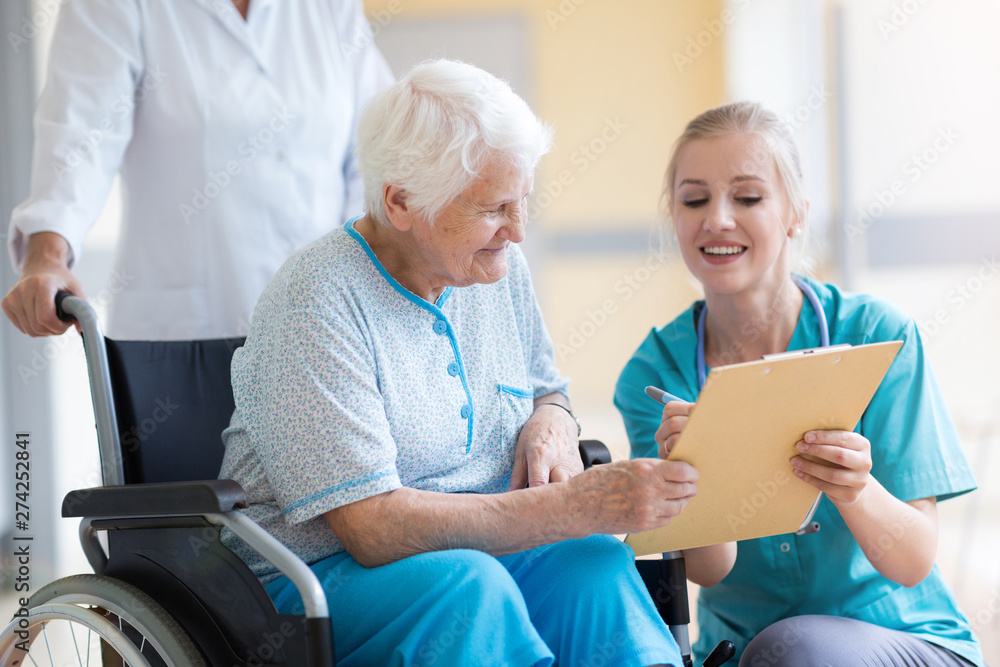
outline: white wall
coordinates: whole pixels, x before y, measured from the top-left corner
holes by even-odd
[[[837,4],[843,20],[836,58],[843,72],[843,102],[839,140],[845,153],[840,171],[844,196],[845,254],[859,281],[869,266],[948,262],[977,263],[987,250],[1000,250],[1000,190],[997,186],[996,150],[1000,145],[1000,125],[996,120],[1000,102],[1000,45],[994,30],[1000,19],[1000,5],[992,0],[954,0],[945,3],[926,0],[843,0]],[[902,239],[909,243],[908,256],[897,252]]]
[[[994,0],[904,1],[843,0],[846,36],[844,57],[848,76],[847,96],[850,133],[846,136],[853,159],[849,173],[852,210],[894,179],[910,180],[906,170],[921,169],[912,158],[932,146],[939,131],[949,128],[958,136],[956,140],[891,209],[893,214],[951,214],[970,211],[1000,211],[1000,190],[997,186],[996,150],[1000,145],[1000,42],[997,38],[997,27],[1000,23],[1000,4]]]
[[[810,201],[810,233],[818,260],[832,260],[832,246],[830,242],[831,196],[831,152],[829,130],[830,118],[835,110],[834,86],[829,81],[822,0],[727,0],[726,9],[733,16],[725,31],[726,94],[729,101],[747,100],[760,102],[778,114],[790,128],[801,155],[807,196]]]
[[[939,506],[939,563],[981,639],[988,663],[1000,661],[1000,614],[995,613],[995,600],[1000,598],[1000,572],[996,556],[1000,541],[1000,458],[994,454],[1000,439],[1000,349],[996,344],[1000,323],[1000,196],[997,152],[1000,148],[1000,41],[996,36],[1000,7],[994,0],[840,0],[841,30],[837,43],[843,93],[838,139],[842,146],[843,250],[853,287],[896,301],[917,320],[926,350],[980,485],[979,491]]]

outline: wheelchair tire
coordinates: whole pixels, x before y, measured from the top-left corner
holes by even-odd
[[[126,664],[124,655],[136,649],[149,667],[205,667],[206,663],[201,653],[176,621],[148,595],[130,584],[108,577],[87,574],[68,577],[48,584],[33,595],[28,604],[28,625],[32,634],[31,653],[27,654],[16,647],[18,629],[16,616],[0,638],[0,663],[5,667],[17,667],[28,664],[70,664],[65,660],[77,660],[80,665],[100,664],[104,667],[115,667]],[[52,657],[52,644],[45,625],[52,622],[67,623],[74,651],[61,646],[65,657],[57,661]],[[85,632],[88,639],[96,636],[101,642],[96,648],[91,640],[80,653],[79,640]],[[126,662],[131,667],[142,665],[137,659]],[[59,641],[66,642],[66,630],[62,630],[64,637]],[[91,661],[91,655],[101,657]]]

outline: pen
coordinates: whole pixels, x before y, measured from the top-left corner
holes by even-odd
[[[663,390],[653,386],[647,386],[644,391],[653,399],[664,404],[674,401],[679,401],[684,402],[683,400]]]

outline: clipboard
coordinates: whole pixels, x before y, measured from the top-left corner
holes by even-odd
[[[699,469],[698,493],[667,526],[626,536],[626,541],[638,556],[802,531],[809,522],[822,494],[795,476],[789,460],[798,454],[795,445],[807,431],[817,429],[854,430],[902,344],[901,340],[853,346],[835,346],[772,355],[756,361],[713,368],[669,459],[687,462]]]

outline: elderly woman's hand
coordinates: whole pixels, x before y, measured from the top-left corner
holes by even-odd
[[[552,482],[563,482],[584,470],[579,450],[578,429],[577,423],[565,409],[547,403],[558,402],[560,406],[566,399],[559,393],[536,399],[536,410],[522,427],[516,444],[514,465],[509,488],[513,490],[539,486]]]
[[[645,531],[665,525],[684,509],[697,490],[698,471],[687,463],[648,458],[639,458],[597,466],[574,478],[566,485],[572,499],[567,525],[583,529],[581,535],[596,532],[615,534]]]

